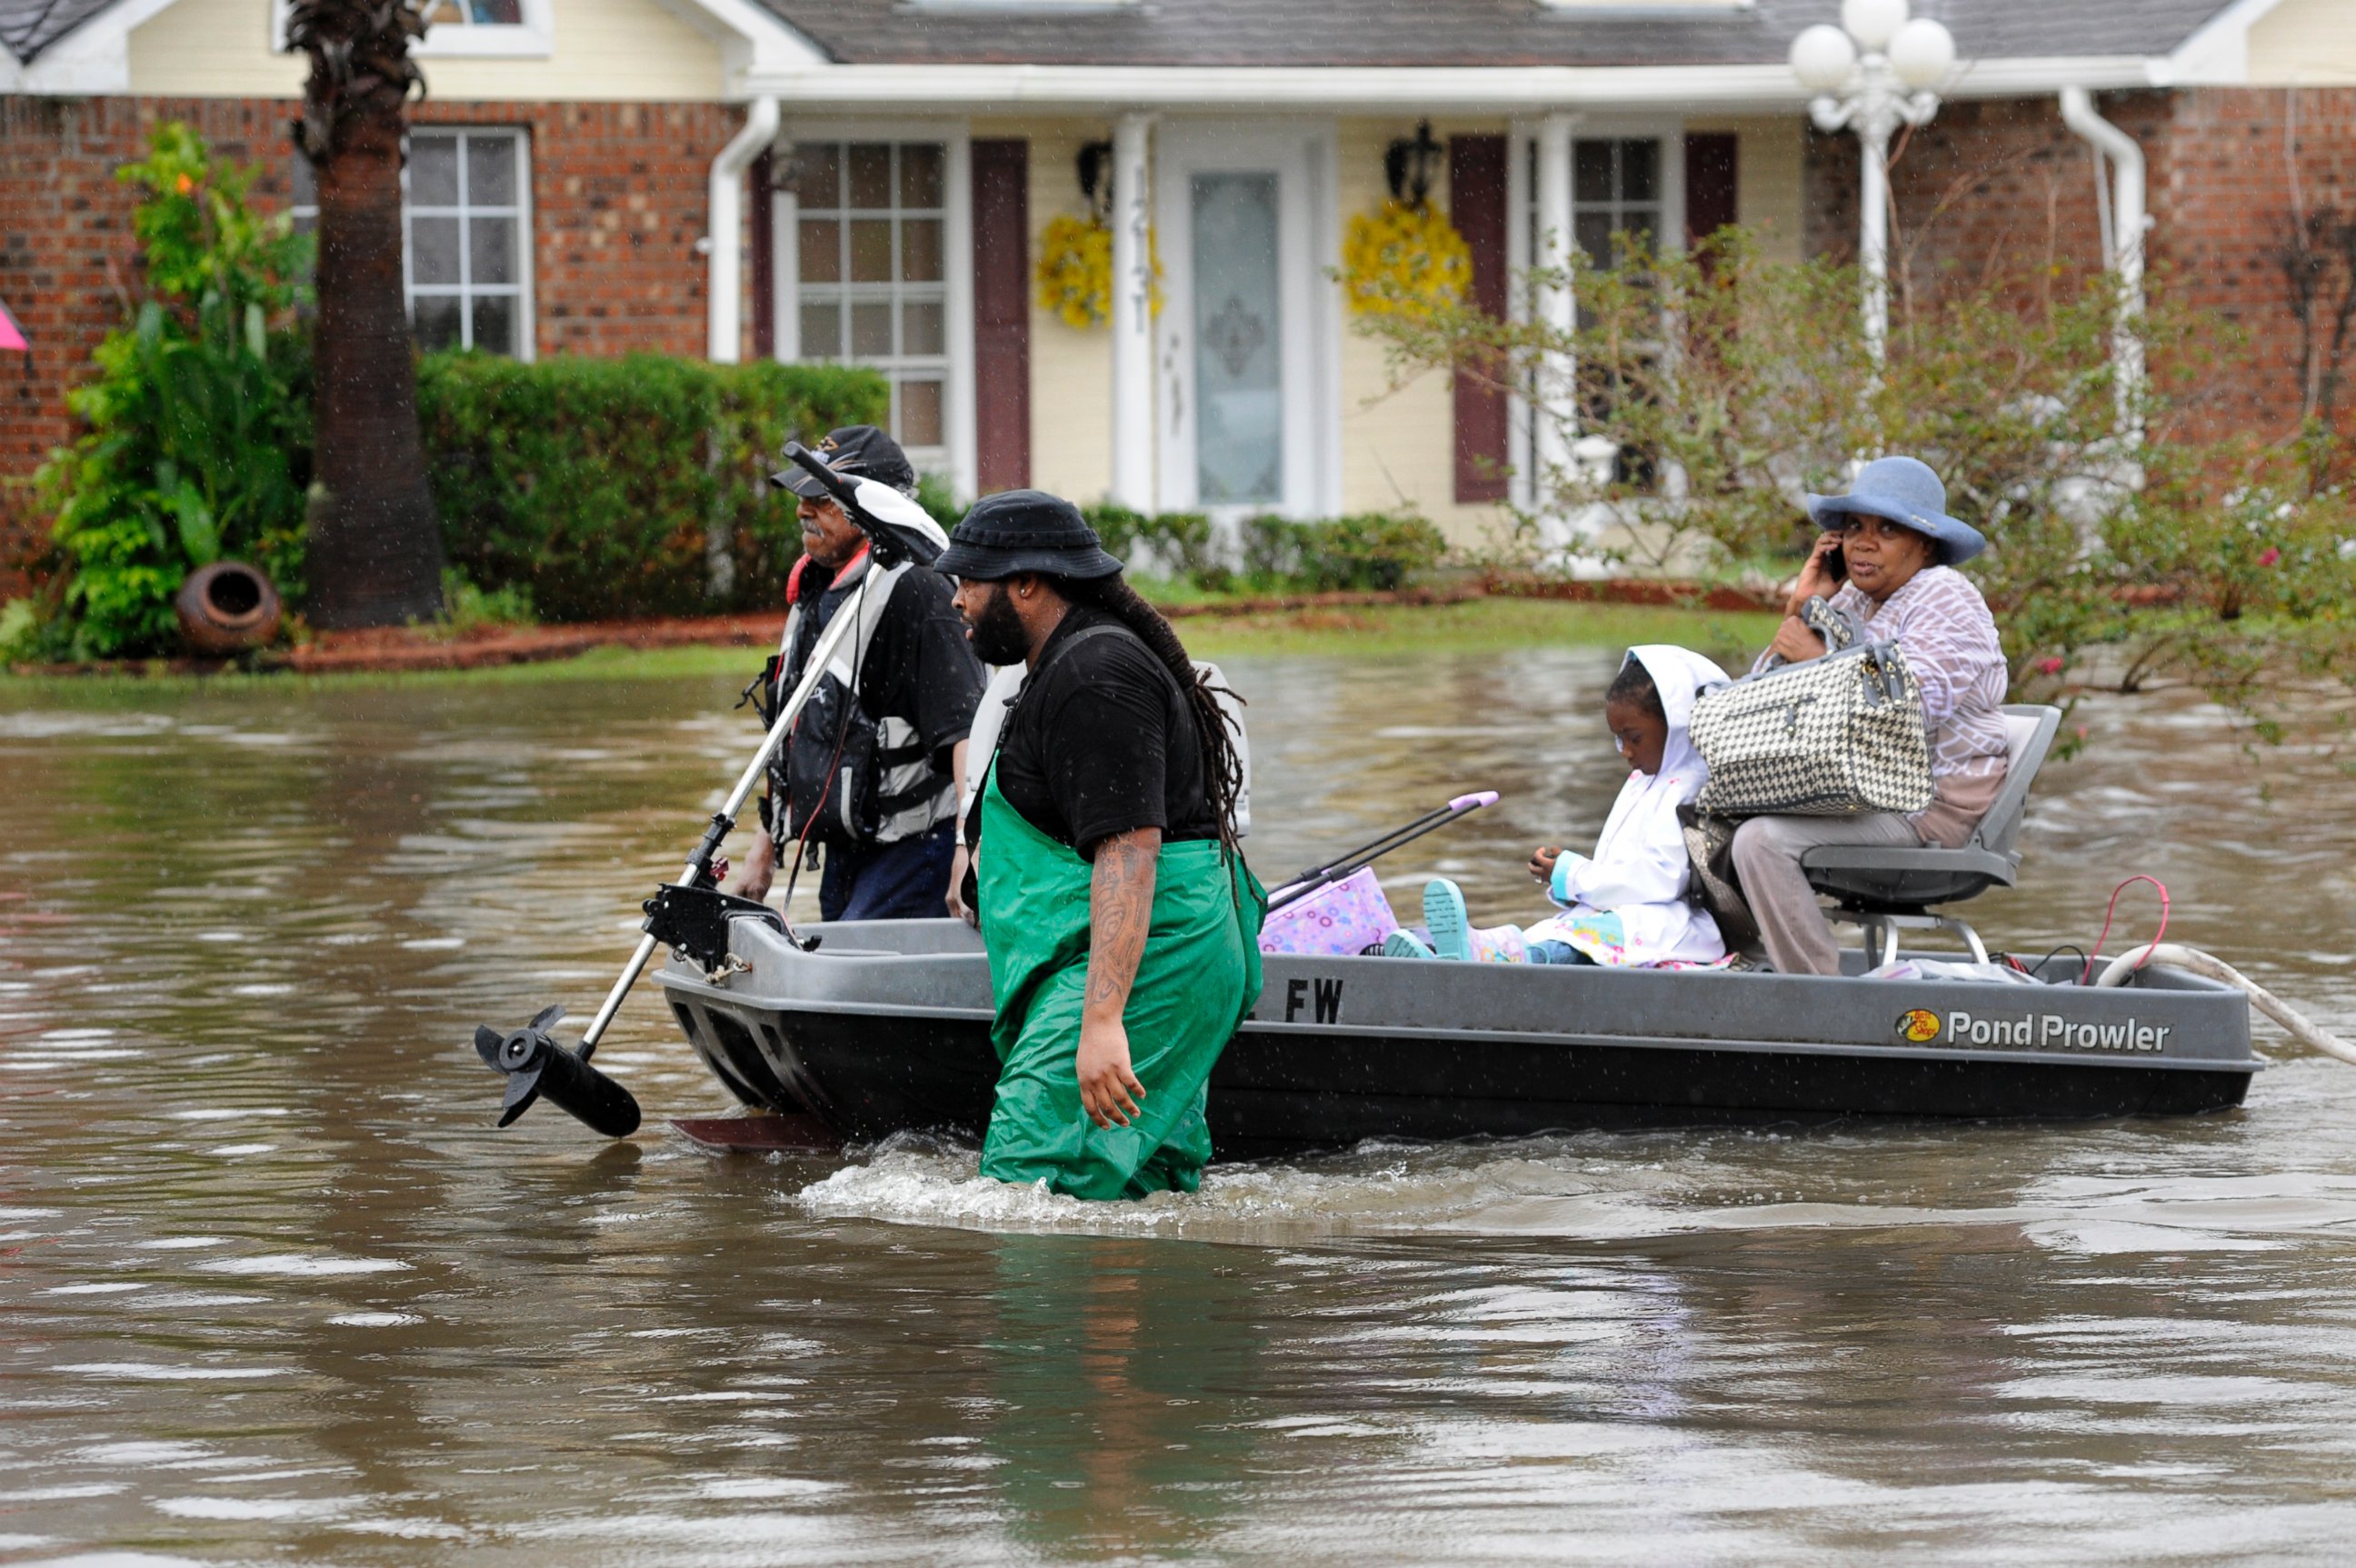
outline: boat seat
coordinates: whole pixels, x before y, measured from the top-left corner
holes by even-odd
[[[1996,886],[2013,886],[2021,858],[2016,845],[2030,788],[2051,746],[2062,714],[2060,708],[2040,704],[2008,704],[2001,709],[2008,746],[2007,775],[1995,800],[1968,841],[1959,848],[1823,845],[1804,853],[1800,863],[1813,889],[1836,900],[1828,918],[1864,927],[1869,959],[1879,949],[1879,963],[1894,961],[1901,929],[1944,929],[1962,937],[1976,960],[1986,961],[1986,949],[1967,921],[1934,912],[1935,907],[1963,902]]]

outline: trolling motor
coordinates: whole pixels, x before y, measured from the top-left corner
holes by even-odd
[[[542,1097],[605,1136],[626,1137],[638,1127],[642,1113],[627,1089],[589,1064],[594,1052],[659,945],[668,945],[711,974],[724,972],[731,962],[727,929],[736,917],[758,918],[785,931],[784,918],[766,905],[721,893],[714,862],[739,813],[822,680],[836,650],[855,628],[872,575],[827,624],[792,694],[777,710],[758,749],[689,856],[678,882],[662,884],[646,903],[641,939],[576,1047],[567,1048],[548,1031],[565,1013],[560,1004],[541,1009],[522,1028],[505,1034],[486,1025],[476,1029],[473,1047],[487,1068],[507,1076],[498,1127],[510,1125]],[[948,544],[942,531],[914,501],[878,481],[841,477],[798,442],[790,442],[785,456],[819,479],[868,539],[877,565],[933,564]]]

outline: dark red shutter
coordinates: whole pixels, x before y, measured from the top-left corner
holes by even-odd
[[[1508,138],[1499,135],[1456,135],[1449,143],[1451,220],[1472,252],[1473,304],[1488,314],[1503,319],[1508,309],[1507,202]],[[1453,412],[1455,443],[1454,493],[1458,502],[1491,502],[1507,498],[1508,404],[1505,392],[1486,377],[1460,371],[1454,378]]]
[[[1021,140],[976,140],[970,145],[976,356],[974,371],[980,490],[983,493],[1027,487],[1030,481],[1029,278],[1027,199],[1027,142]]]
[[[771,152],[764,150],[750,166],[751,196],[750,199],[753,351],[755,360],[769,360],[776,354],[776,292],[773,209],[773,164]]]
[[[1731,133],[1688,134],[1685,138],[1686,180],[1686,239],[1688,249],[1697,246],[1721,229],[1738,221],[1737,136]]]

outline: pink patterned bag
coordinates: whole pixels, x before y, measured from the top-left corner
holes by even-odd
[[[1399,925],[1371,867],[1365,865],[1345,878],[1328,885],[1268,915],[1258,943],[1263,952],[1356,957],[1365,947],[1377,945]]]

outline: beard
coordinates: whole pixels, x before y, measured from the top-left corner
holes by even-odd
[[[990,596],[969,626],[969,639],[977,657],[989,665],[1010,665],[1026,660],[1030,650],[1028,633],[1017,613],[1003,582],[990,585]]]

